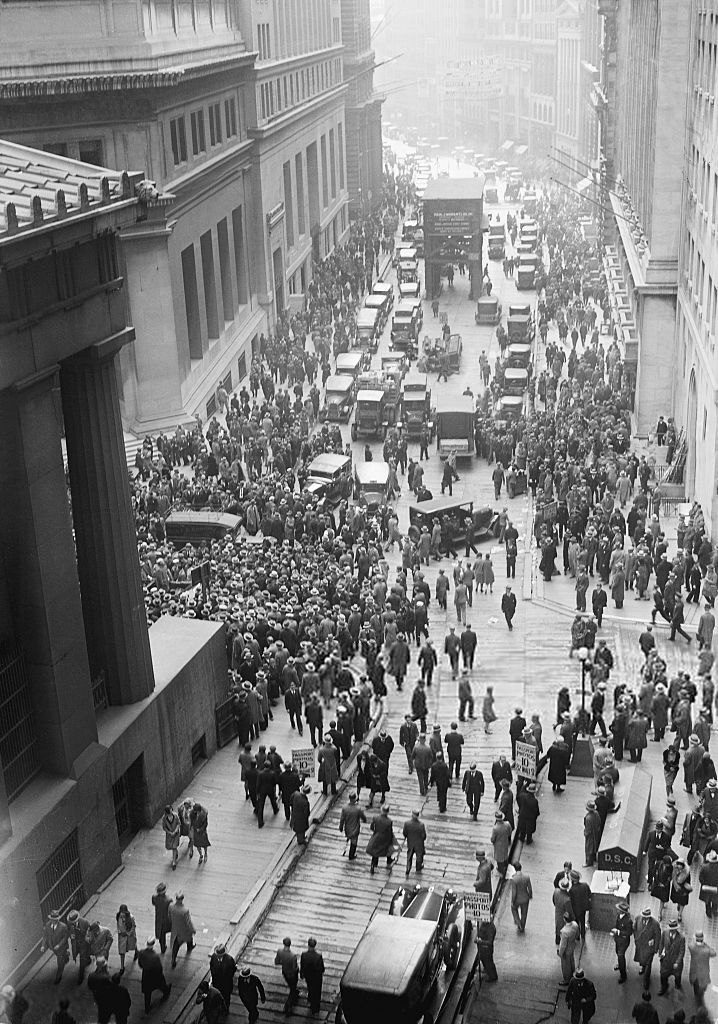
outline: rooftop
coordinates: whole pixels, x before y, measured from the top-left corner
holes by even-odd
[[[22,146],[0,139],[0,244],[21,233],[45,228],[66,219],[95,215],[99,210],[137,202],[136,187],[143,177],[141,173],[130,174],[83,163],[75,160]]]
[[[483,196],[485,177],[480,173],[472,178],[439,178],[429,180],[424,193],[423,201],[444,200],[481,200]]]

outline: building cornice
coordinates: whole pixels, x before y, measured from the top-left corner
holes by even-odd
[[[121,92],[176,87],[181,84],[224,71],[252,66],[257,53],[251,52],[242,52],[192,64],[177,65],[141,70],[132,70],[101,73],[82,73],[52,74],[22,79],[0,78],[0,99],[32,98],[96,93]]]

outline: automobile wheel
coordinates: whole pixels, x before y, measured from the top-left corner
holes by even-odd
[[[459,929],[456,923],[452,923],[447,932],[444,938],[443,949],[443,955],[445,964],[448,969],[453,970],[458,966],[461,949],[461,938]]]

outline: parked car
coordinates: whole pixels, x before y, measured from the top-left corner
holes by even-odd
[[[475,323],[478,325],[487,325],[496,326],[501,322],[502,314],[502,306],[497,296],[488,296],[484,295],[477,300],[477,309],[475,315]]]
[[[352,467],[352,458],[343,454],[331,453],[324,453],[315,457],[307,468],[308,474],[304,487],[310,494],[333,505],[339,504],[341,500],[349,497],[352,489],[351,471]]]
[[[354,377],[341,374],[331,376],[327,379],[325,403],[319,415],[330,422],[348,422],[354,403]]]
[[[387,503],[387,488],[389,476],[389,466],[384,460],[367,462],[356,462],[354,468],[354,501],[371,511]]]
[[[470,937],[471,923],[466,914],[463,898],[450,890],[441,891],[432,886],[399,887],[392,898],[389,914],[379,914],[372,920],[352,955],[340,982],[341,1002],[336,1018],[337,1024],[412,1024],[433,1021],[437,1016]],[[440,987],[436,984],[442,971],[447,973],[447,984]]]
[[[408,535],[413,541],[417,540],[423,526],[427,526],[430,533],[435,517],[441,521],[444,516],[448,516],[454,528],[454,538],[457,544],[465,543],[466,534],[466,518],[471,516],[474,526],[474,537],[479,540],[494,534],[494,527],[498,517],[496,512],[489,506],[484,506],[474,509],[473,501],[456,497],[440,497],[417,503],[409,503],[409,520],[410,524]]]

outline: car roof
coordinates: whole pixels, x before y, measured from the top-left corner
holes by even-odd
[[[418,503],[410,503],[410,511],[414,510],[427,515],[436,515],[450,510],[459,508],[465,505],[473,505],[473,501],[469,499],[449,498],[441,497]]]
[[[399,302],[396,308],[396,312],[402,313],[407,312],[413,313],[416,308],[417,304],[416,300],[410,299],[404,299]]]
[[[380,914],[372,920],[357,946],[345,971],[341,983],[342,987],[397,996],[401,995],[411,981],[418,964],[425,954],[427,946],[433,941],[436,926],[434,922],[414,920],[403,917]]]
[[[385,394],[383,390],[375,389],[363,389],[358,391],[357,396],[357,402],[380,402]]]
[[[375,294],[379,294],[384,295],[390,294],[393,290],[393,285],[389,282],[378,281],[373,284],[372,292]]]
[[[498,297],[494,296],[481,296],[477,301],[478,305],[495,307],[498,306],[499,301]]]
[[[354,382],[353,377],[345,374],[336,374],[331,376],[327,379],[326,386],[326,391],[342,392],[348,390],[352,387]]]
[[[473,417],[474,411],[474,401],[472,397],[468,395],[452,396],[440,394],[437,398],[437,412],[447,413],[451,412],[470,413]]]
[[[357,326],[374,326],[378,316],[378,306],[368,307],[364,306],[358,313],[356,319]]]
[[[387,463],[383,461],[361,462],[356,462],[354,466],[356,477],[360,484],[384,483],[388,480],[389,472],[389,467]]]
[[[362,359],[362,356],[360,352],[346,352],[344,353],[339,353],[336,358],[336,363],[337,367],[342,366],[356,366],[360,364]]]
[[[313,459],[308,468],[309,473],[320,471],[327,472],[332,472],[343,467],[351,462],[351,458],[343,454],[335,453],[322,453]]]
[[[241,523],[241,518],[231,513],[224,513],[207,510],[179,510],[168,513],[164,523],[171,525],[175,523],[192,524],[215,524],[223,526],[229,529],[234,529]]]
[[[372,293],[366,297],[364,307],[370,310],[380,308],[386,302],[386,294],[376,294]]]

